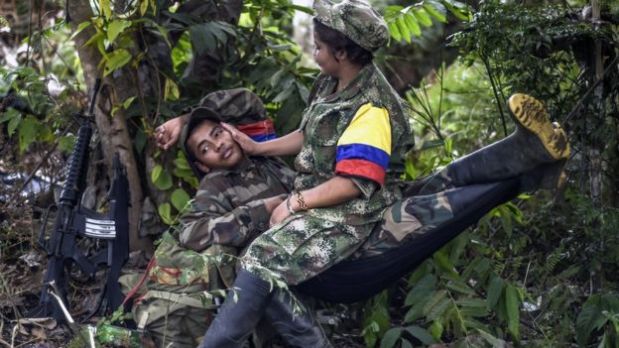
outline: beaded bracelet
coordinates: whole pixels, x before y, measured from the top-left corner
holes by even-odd
[[[301,210],[305,210],[304,211],[309,209],[300,191],[296,191],[292,194],[296,194],[297,200],[297,202]]]
[[[294,215],[296,212],[292,209],[290,201],[291,196],[288,196],[286,200],[286,207],[290,215]]]

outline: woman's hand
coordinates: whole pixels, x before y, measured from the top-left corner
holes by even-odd
[[[183,127],[186,121],[185,118],[187,118],[183,115],[169,120],[164,123],[155,129],[155,139],[158,147],[163,150],[167,150],[178,142]]]
[[[281,222],[291,215],[290,212],[287,207],[287,199],[285,199],[274,209],[271,215],[269,223],[271,227]]]
[[[258,151],[259,144],[250,138],[250,137],[233,126],[227,123],[222,122],[221,125],[225,129],[230,133],[232,137],[239,145],[244,151],[248,155],[256,155]]]

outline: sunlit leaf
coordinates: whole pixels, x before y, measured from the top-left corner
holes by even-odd
[[[178,100],[180,96],[180,92],[178,86],[173,80],[169,79],[166,78],[165,82],[164,93],[164,100],[169,101],[171,101]]]
[[[127,28],[131,26],[131,22],[127,20],[113,20],[108,24],[107,31],[107,38],[110,43],[113,43],[120,34]]]
[[[432,20],[429,15],[425,10],[426,9],[422,8],[416,7],[412,12],[422,26],[427,27],[433,26],[432,25]]]
[[[388,25],[389,30],[392,37],[397,41],[401,41],[402,39],[402,35],[399,30],[398,27],[398,25],[394,22],[390,22]]]
[[[418,37],[421,36],[421,29],[418,23],[417,24],[417,19],[411,14],[410,13],[406,13],[403,17],[410,30],[410,32],[414,35]]]
[[[410,31],[406,22],[402,16],[399,16],[396,20],[396,24],[399,31],[406,42],[410,43],[411,41],[411,31]]]
[[[108,75],[114,71],[119,69],[131,61],[132,56],[126,49],[117,49],[108,55],[105,63],[104,72],[104,76]]]
[[[188,195],[186,191],[181,188],[178,188],[172,192],[171,199],[172,204],[176,209],[177,211],[182,212],[189,201],[190,200],[190,196]]]
[[[70,40],[72,40],[84,30],[92,25],[93,24],[89,21],[85,21],[81,23],[80,23],[69,39]]]
[[[444,9],[443,5],[435,2],[430,2],[426,1],[423,5],[424,9],[432,16],[439,21],[443,23],[447,23],[447,21],[446,17],[443,13]]]
[[[143,16],[145,15],[147,10],[148,10],[149,1],[147,0],[141,0],[139,11],[140,11],[140,15]]]
[[[160,165],[158,164],[152,169],[151,174],[151,182],[155,183],[156,182],[158,181],[163,171],[163,167]]]
[[[25,151],[30,144],[37,140],[38,128],[41,126],[39,121],[35,118],[31,116],[28,116],[22,120],[18,127],[19,148],[21,152]]]
[[[158,207],[158,211],[159,215],[164,223],[170,226],[173,222],[171,214],[171,205],[168,203],[163,203]]]

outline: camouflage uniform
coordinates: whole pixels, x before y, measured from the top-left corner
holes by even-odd
[[[398,179],[402,171],[404,155],[411,145],[411,138],[405,105],[375,65],[369,64],[363,68],[355,79],[343,91],[333,94],[337,83],[336,79],[326,76],[319,77],[311,95],[311,104],[306,110],[300,129],[304,134],[304,144],[295,161],[296,176],[294,186],[297,191],[314,187],[337,175],[349,176],[363,194],[359,197],[336,206],[309,210],[295,214],[258,237],[249,247],[241,262],[245,269],[265,279],[275,276],[293,286],[316,275],[349,256],[364,242],[376,223],[381,220],[384,208],[401,198]],[[352,127],[361,134],[383,131],[391,147],[385,151],[390,153],[388,168],[381,181],[379,176],[358,174],[354,169],[350,172],[339,169],[341,141]],[[363,110],[380,110],[387,115],[387,125],[379,131],[372,129],[372,119],[361,119],[368,122],[370,129],[354,122]]]
[[[211,322],[214,306],[211,300],[205,297],[205,292],[229,287],[234,280],[237,254],[260,233],[267,229],[270,216],[265,209],[262,199],[289,193],[293,184],[294,172],[281,161],[275,158],[254,157],[246,158],[234,169],[213,171],[203,176],[196,194],[189,207],[182,215],[179,226],[164,234],[155,253],[142,296],[136,302],[133,308],[134,319],[139,327],[147,330],[159,347],[195,347]],[[237,124],[264,120],[264,107],[253,93],[243,89],[214,92],[200,103],[216,109],[224,120]],[[186,130],[180,141],[185,142]]]

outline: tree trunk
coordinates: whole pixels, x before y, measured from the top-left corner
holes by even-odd
[[[135,84],[131,74],[123,70],[122,73],[117,73],[110,75],[102,80],[102,87],[96,104],[95,115],[95,121],[100,138],[104,157],[109,173],[111,173],[113,155],[118,154],[121,162],[125,167],[130,190],[130,207],[129,216],[130,250],[143,250],[150,251],[153,243],[147,238],[141,238],[139,234],[139,225],[142,203],[144,196],[138,166],[134,155],[132,139],[129,134],[126,118],[122,109],[111,116],[112,106],[121,104],[126,98],[137,95]],[[84,45],[92,35],[94,30],[89,28],[78,35],[75,40],[87,84],[92,87],[96,78],[103,75],[97,66],[102,58],[96,47]],[[74,29],[82,22],[93,16],[87,0],[73,0],[70,4],[69,12]]]
[[[600,207],[601,203],[602,185],[602,164],[600,144],[598,137],[593,136],[589,151],[589,167],[590,193],[592,201],[595,207]],[[600,40],[596,40],[594,46],[594,59],[593,84],[602,78],[604,68],[603,64],[602,49],[602,44]],[[594,89],[594,106],[603,121],[604,119],[604,114],[603,83],[601,83]],[[599,28],[597,23],[600,19],[600,5],[599,0],[591,0],[592,12],[592,21],[595,28]],[[597,130],[593,129],[591,135]]]

